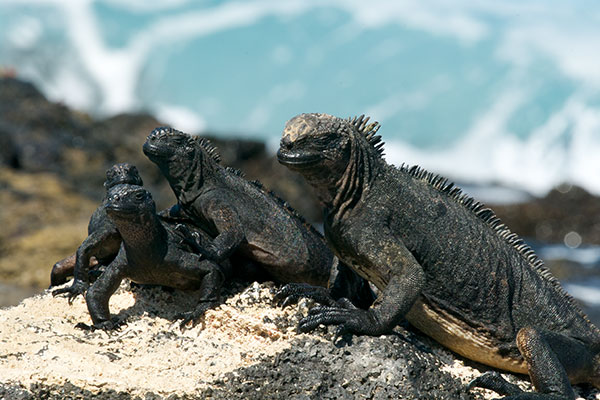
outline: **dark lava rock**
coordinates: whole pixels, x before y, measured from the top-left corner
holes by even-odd
[[[119,162],[130,162],[138,167],[145,184],[153,194],[159,208],[165,208],[171,205],[175,200],[167,183],[158,170],[143,154],[142,147],[146,137],[153,129],[164,124],[148,114],[123,114],[104,119],[97,120],[86,114],[71,110],[63,105],[50,102],[31,84],[14,78],[0,78],[0,165],[28,172],[51,172],[56,174],[74,191],[100,202],[104,192],[103,184],[106,170],[113,164]],[[217,147],[222,157],[222,164],[239,169],[251,180],[258,179],[269,189],[273,190],[293,206],[310,221],[320,221],[321,212],[308,187],[299,175],[292,173],[277,163],[274,155],[266,153],[264,142],[249,140],[216,138],[214,134],[207,134]]]
[[[492,206],[497,215],[512,231],[523,237],[531,238],[543,243],[564,243],[576,247],[580,244],[600,244],[600,198],[592,195],[580,187],[568,185],[561,185],[550,192],[544,198],[536,199],[520,204]]]
[[[228,399],[233,397],[248,399],[283,398],[300,399],[388,399],[392,398],[413,399],[477,399],[481,398],[478,394],[468,392],[463,384],[451,375],[440,370],[442,364],[438,358],[432,353],[414,346],[399,334],[394,334],[378,337],[352,337],[351,344],[335,345],[329,341],[317,341],[312,338],[297,339],[291,348],[281,353],[275,359],[266,359],[255,365],[229,373],[203,394],[215,399]]]

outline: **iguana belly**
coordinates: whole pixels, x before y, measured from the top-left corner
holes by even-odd
[[[419,330],[449,349],[471,360],[497,368],[517,373],[527,374],[526,364],[522,358],[517,359],[499,354],[498,350],[493,339],[477,331],[452,315],[436,309],[425,303],[422,299],[418,299],[406,316],[407,320]]]

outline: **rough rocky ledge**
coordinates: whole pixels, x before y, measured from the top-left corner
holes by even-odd
[[[495,394],[485,391],[466,392],[465,384],[484,370],[481,366],[466,363],[418,333],[399,326],[393,334],[380,337],[352,337],[333,344],[331,331],[324,328],[313,334],[296,334],[295,325],[307,308],[307,302],[284,309],[272,306],[273,284],[233,285],[227,289],[227,300],[222,306],[207,313],[203,322],[192,328],[181,331],[175,316],[194,305],[194,296],[187,293],[166,291],[160,288],[132,287],[125,282],[111,299],[111,311],[128,322],[122,330],[111,334],[101,331],[90,332],[74,328],[78,322],[90,323],[84,300],[80,296],[70,307],[65,298],[53,298],[48,292],[26,299],[17,306],[0,311],[0,398],[21,399],[45,398],[52,399],[197,399],[264,398],[323,399],[384,399],[388,398],[469,399],[493,398]],[[592,390],[583,388],[581,394],[586,398],[596,398]],[[508,374],[509,379],[528,387],[528,383]]]

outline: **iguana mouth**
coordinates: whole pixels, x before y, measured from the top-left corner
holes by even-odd
[[[279,149],[277,156],[279,162],[284,165],[291,167],[306,167],[311,166],[320,162],[322,158],[321,154],[311,153],[298,153],[286,152],[285,150]]]
[[[109,203],[106,206],[106,210],[108,214],[115,214],[124,216],[127,215],[133,215],[138,213],[138,209],[134,206],[133,205],[129,206],[124,206],[119,204],[115,204]]]
[[[157,146],[152,144],[147,141],[146,141],[143,146],[143,151],[145,155],[149,157],[160,158],[167,158],[170,156],[170,152],[164,151],[164,150],[161,146]]]

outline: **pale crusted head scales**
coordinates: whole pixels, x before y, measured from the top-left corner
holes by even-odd
[[[336,131],[339,129],[342,120],[332,115],[316,113],[306,113],[304,114],[300,114],[294,117],[287,122],[283,132],[283,136],[288,138],[289,142],[293,142],[305,136],[327,132]]]
[[[299,114],[287,122],[283,132],[283,136],[289,142],[294,142],[301,138],[306,138],[311,135],[315,136],[329,132],[343,134],[350,134],[351,131],[363,136],[370,145],[375,149],[378,154],[383,155],[383,143],[380,135],[376,135],[381,125],[377,122],[368,123],[370,118],[363,115],[352,118],[342,119],[328,114],[318,113]]]

